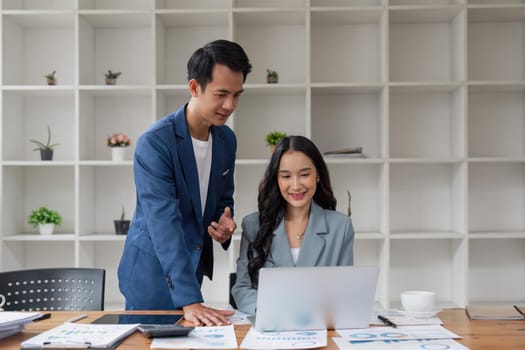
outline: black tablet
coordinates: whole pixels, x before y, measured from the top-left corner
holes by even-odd
[[[186,327],[176,324],[176,323],[182,319],[183,315],[163,314],[107,314],[91,322],[95,324],[139,324],[138,330],[144,335],[148,337],[166,337],[187,336],[195,327]]]
[[[101,317],[96,319],[91,323],[98,324],[130,324],[153,325],[163,325],[176,324],[184,315],[166,314],[106,314]]]

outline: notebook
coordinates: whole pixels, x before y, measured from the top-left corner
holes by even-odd
[[[480,306],[470,305],[466,307],[466,312],[468,316],[472,319],[507,320],[525,319],[525,314],[516,306],[511,305],[497,306]]]
[[[378,267],[331,266],[329,267],[295,267],[261,268],[259,275],[259,284],[257,294],[257,307],[254,322],[254,328],[258,331],[283,331],[333,329],[362,328],[369,327],[374,304],[378,275]]]

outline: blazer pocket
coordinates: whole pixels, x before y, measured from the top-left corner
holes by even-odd
[[[224,176],[226,176],[230,171],[229,167],[228,169],[224,170],[226,171],[223,171],[221,175]]]

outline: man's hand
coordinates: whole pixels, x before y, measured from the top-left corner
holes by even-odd
[[[224,212],[219,219],[218,223],[214,221],[208,227],[208,232],[212,238],[222,244],[223,243],[230,239],[234,232],[237,226],[235,222],[231,216],[231,211],[229,207],[226,207]]]
[[[190,321],[196,326],[219,326],[230,325],[231,323],[227,318],[227,316],[232,316],[235,312],[232,310],[220,310],[207,307],[199,303],[188,305],[183,307],[184,315],[185,320]]]

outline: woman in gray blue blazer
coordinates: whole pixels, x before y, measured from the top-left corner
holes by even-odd
[[[277,146],[259,186],[258,211],[246,216],[242,222],[242,235],[240,253],[237,263],[237,280],[231,291],[239,310],[248,313],[256,313],[258,274],[261,267],[320,266],[342,266],[353,265],[353,252],[354,232],[351,218],[336,211],[336,200],[333,194],[328,170],[322,155],[312,141],[302,136],[291,136],[283,139]]]

